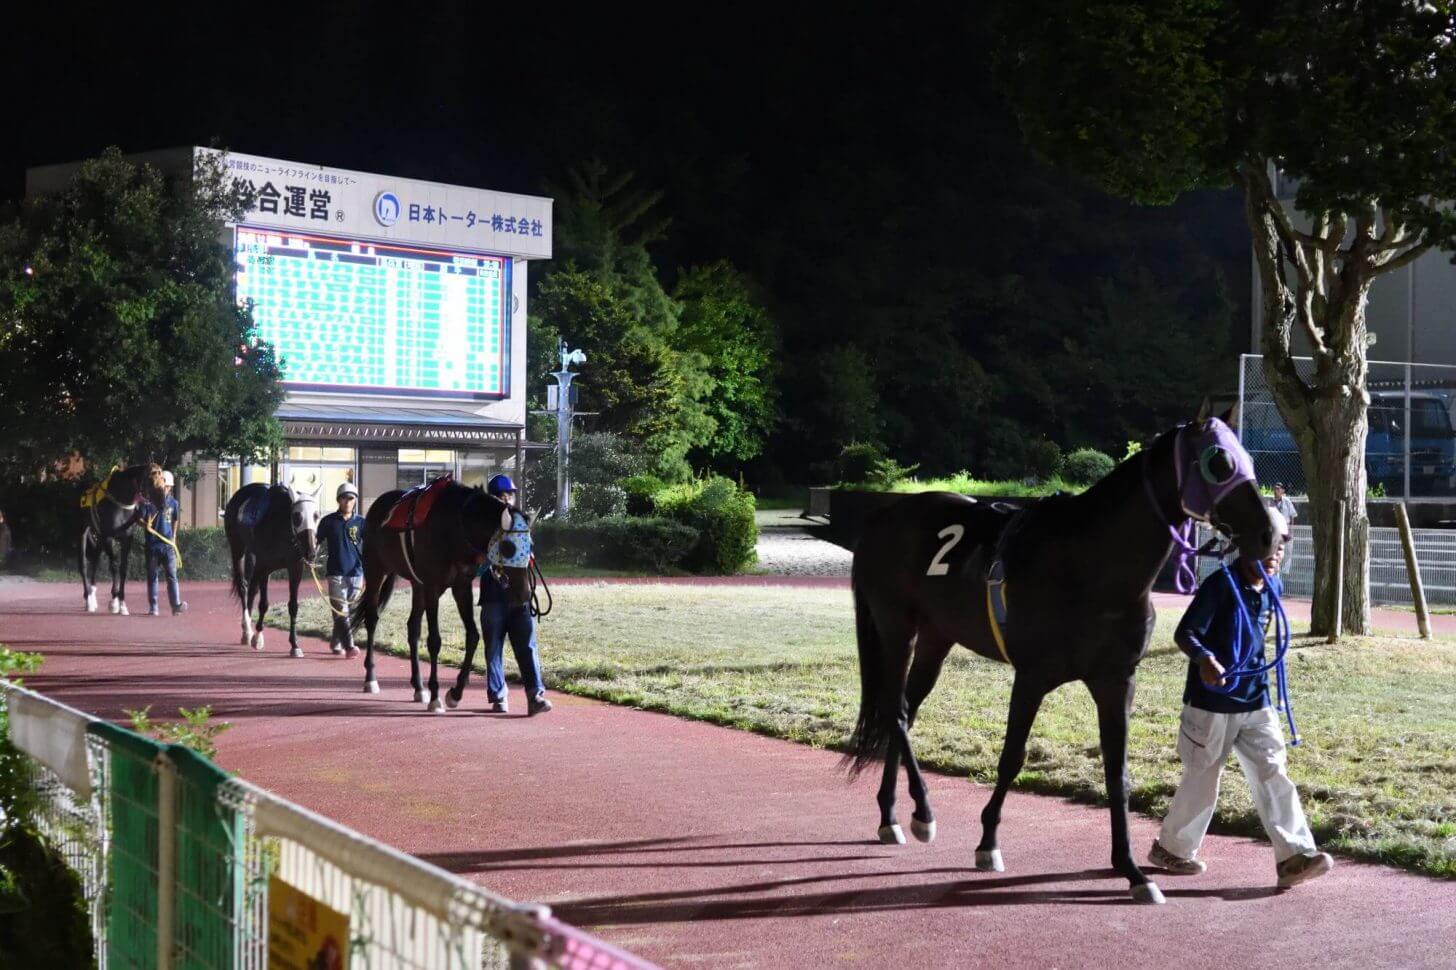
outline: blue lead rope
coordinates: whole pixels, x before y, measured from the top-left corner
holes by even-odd
[[[1256,660],[1264,639],[1263,632],[1245,604],[1238,584],[1226,563],[1221,568],[1229,583],[1239,610],[1240,622],[1236,624],[1232,644],[1232,661],[1223,676],[1228,686],[1211,685],[1212,690],[1227,694],[1233,691],[1235,681],[1254,676],[1273,670],[1277,680],[1276,709],[1284,712],[1290,729],[1292,746],[1300,745],[1300,740],[1294,720],[1288,691],[1286,657],[1290,644],[1290,629],[1288,619],[1279,596],[1261,563],[1256,564],[1271,598],[1274,623],[1276,653],[1273,660],[1260,666]]]

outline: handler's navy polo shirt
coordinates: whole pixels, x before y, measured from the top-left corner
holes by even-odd
[[[1228,693],[1208,688],[1200,677],[1198,659],[1209,653],[1226,669],[1232,664],[1233,639],[1237,623],[1245,624],[1244,637],[1257,637],[1256,666],[1265,664],[1264,635],[1274,605],[1269,586],[1282,595],[1282,584],[1277,576],[1271,577],[1263,589],[1255,589],[1243,577],[1238,564],[1229,567],[1235,581],[1232,585],[1221,568],[1204,580],[1175,631],[1175,642],[1192,659],[1188,669],[1183,700],[1191,706],[1216,713],[1242,713],[1260,710],[1268,705],[1268,672],[1240,678],[1232,683]],[[1247,622],[1241,618],[1239,600],[1235,597],[1234,585],[1238,586],[1238,596],[1257,625],[1253,634],[1247,628]]]
[[[363,568],[360,546],[365,524],[364,518],[356,514],[346,521],[338,511],[323,517],[317,528],[316,537],[325,542],[328,553],[327,576],[353,577],[362,576]]]

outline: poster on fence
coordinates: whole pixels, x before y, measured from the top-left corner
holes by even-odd
[[[349,929],[347,916],[326,906],[273,875],[269,880],[268,929],[268,970],[345,970],[348,964]]]

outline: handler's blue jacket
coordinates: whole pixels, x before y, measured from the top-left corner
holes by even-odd
[[[1190,659],[1183,698],[1185,703],[1200,709],[1218,713],[1240,713],[1260,710],[1268,705],[1268,673],[1238,679],[1227,694],[1204,685],[1199,673],[1199,659],[1210,654],[1226,669],[1232,664],[1233,639],[1241,608],[1228,579],[1220,568],[1204,580],[1175,631],[1175,642]],[[1256,656],[1258,665],[1266,663],[1263,639],[1273,608],[1272,590],[1282,595],[1282,584],[1276,575],[1261,589],[1254,589],[1236,566],[1231,566],[1244,608],[1255,619],[1259,641]]]

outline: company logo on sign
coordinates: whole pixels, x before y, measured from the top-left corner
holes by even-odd
[[[391,227],[397,222],[401,213],[401,205],[398,197],[391,192],[385,191],[378,194],[374,201],[374,214],[377,222],[383,227]]]

